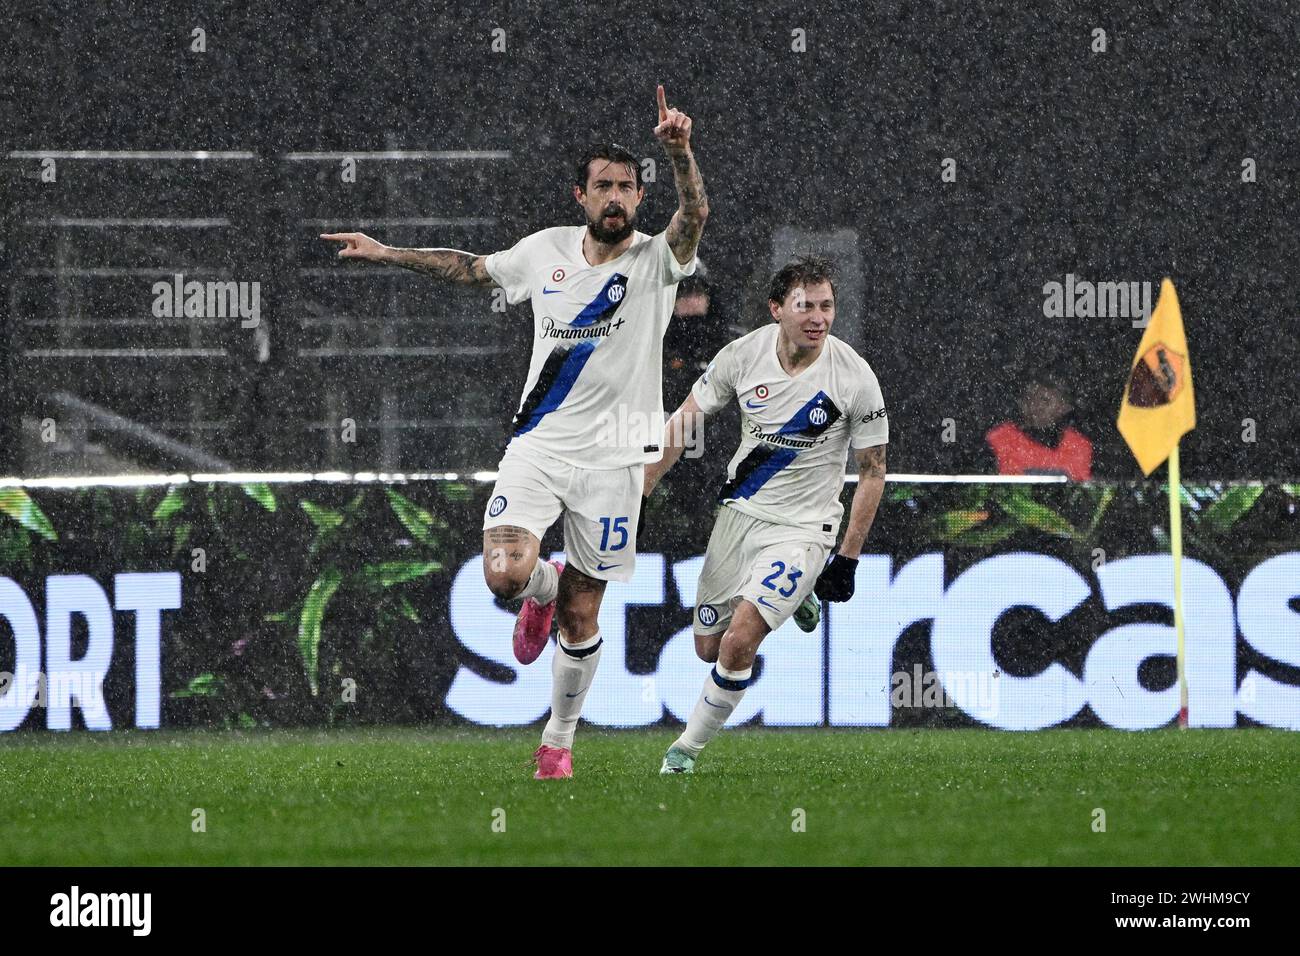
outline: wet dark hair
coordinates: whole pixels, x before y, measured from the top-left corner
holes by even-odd
[[[574,181],[581,189],[586,190],[589,177],[589,164],[596,160],[605,160],[630,166],[633,171],[637,188],[642,187],[640,166],[635,156],[623,146],[613,143],[601,143],[590,146],[581,156],[574,167]]]
[[[801,286],[805,287],[823,282],[830,283],[834,295],[834,266],[830,260],[813,255],[803,255],[795,258],[774,274],[769,285],[769,300],[783,305],[787,296],[792,289]]]

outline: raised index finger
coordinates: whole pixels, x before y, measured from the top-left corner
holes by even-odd
[[[659,121],[661,124],[667,117],[667,106],[664,86],[660,83],[657,87],[657,97]]]

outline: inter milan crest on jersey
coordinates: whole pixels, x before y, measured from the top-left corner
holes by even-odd
[[[843,415],[841,411],[824,391],[820,391],[807,403],[779,430],[779,434],[803,434],[812,437],[820,436]]]
[[[606,282],[598,295],[593,298],[572,321],[572,326],[577,327],[591,326],[611,317],[626,295],[628,276],[615,272]]]

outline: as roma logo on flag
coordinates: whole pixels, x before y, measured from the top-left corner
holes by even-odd
[[[1170,404],[1185,389],[1187,356],[1177,352],[1163,342],[1157,342],[1140,357],[1133,367],[1130,375],[1128,391],[1128,402],[1135,407],[1150,408]]]
[[[1149,475],[1159,465],[1168,459],[1183,435],[1195,428],[1194,387],[1190,356],[1177,297],[1172,283],[1167,277],[1162,283],[1160,295],[1137,350],[1117,420],[1118,429],[1136,457],[1144,475]]]

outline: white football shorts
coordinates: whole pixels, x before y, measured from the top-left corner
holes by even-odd
[[[725,505],[719,508],[698,582],[694,628],[695,632],[708,635],[722,633],[728,627],[736,606],[742,599],[751,602],[771,629],[775,630],[789,618],[811,591],[826,562],[831,546],[818,539],[823,534],[804,528],[778,524],[744,514]]]
[[[634,570],[637,535],[644,477],[644,464],[605,470],[583,469],[533,451],[525,455],[508,448],[498,467],[498,476],[485,511],[483,530],[501,526],[520,526],[540,539],[563,512],[564,545],[567,562],[592,579],[630,581]]]

